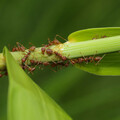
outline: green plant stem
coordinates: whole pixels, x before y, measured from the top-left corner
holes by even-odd
[[[119,51],[120,49],[120,36],[116,36],[114,37],[110,37],[102,39],[92,40],[90,40],[82,42],[78,42],[70,43],[72,42],[67,42],[63,44],[51,46],[50,48],[54,51],[56,51],[60,53],[64,56],[65,56],[69,59],[79,57],[88,56],[92,55],[103,54],[111,52]],[[61,60],[54,54],[50,56],[45,53],[44,56],[41,52],[41,46],[40,48],[36,48],[34,52],[31,52],[31,53],[26,62],[26,64],[30,64],[30,60],[34,60],[44,62],[48,61],[49,62]],[[28,50],[24,51],[26,52],[11,52],[11,53],[17,62],[20,64],[22,63],[21,59],[23,58],[26,53],[27,55]],[[4,70],[6,67],[5,59],[2,53],[0,55],[0,70]]]
[[[92,40],[81,42],[70,43],[67,45],[66,43],[66,47],[65,45],[63,51],[64,55],[68,55],[68,53],[70,58],[71,58],[87,56],[101,54],[112,52],[119,51],[120,49],[120,36],[115,36],[117,37],[110,37],[102,39]]]

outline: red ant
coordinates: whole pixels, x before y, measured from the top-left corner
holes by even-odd
[[[70,66],[69,65],[69,61],[63,65],[66,67]]]
[[[51,62],[51,67],[55,67],[59,64],[55,62],[54,62],[52,64]]]
[[[98,56],[94,57],[93,55],[93,57],[91,56],[88,58],[90,62],[94,62],[92,61],[97,62],[96,65],[102,60],[105,55],[105,53],[102,57]]]
[[[99,64],[99,63],[103,58],[105,55],[105,53],[102,57],[98,56],[94,58],[94,61],[98,62],[96,64],[96,65]]]
[[[47,49],[44,47],[43,48],[42,46],[41,51],[43,55],[45,52],[49,55],[52,55],[53,53],[52,49]]]
[[[94,55],[92,58],[92,56],[84,58],[80,58],[76,59],[78,60],[78,63],[87,62],[91,62],[92,64],[93,61],[97,62],[96,65],[102,60],[105,55],[105,53],[102,57],[98,56],[94,57]]]
[[[43,63],[43,62],[40,61],[30,60],[30,63],[33,65],[39,65]]]
[[[47,49],[46,52],[48,55],[52,55],[53,53],[52,49]]]
[[[43,46],[41,49],[42,54],[44,54],[46,50],[45,46],[44,48]]]
[[[55,72],[57,71],[57,66],[61,64],[59,63],[54,62],[54,63],[51,64],[51,67],[56,67],[56,70],[51,69]]]
[[[29,48],[28,52],[22,59],[22,64],[25,63],[25,62],[29,56],[31,52],[33,52],[34,51],[36,47],[34,46],[33,46]]]
[[[65,39],[59,35],[56,35],[53,41],[50,41],[49,37],[48,39],[48,43],[50,43],[44,46],[47,47],[54,45],[58,45],[62,43],[61,42],[55,38],[59,37],[64,40],[66,41],[66,39]]]
[[[19,51],[18,47],[14,47],[13,49],[12,47],[12,52]]]
[[[40,61],[30,60],[31,65],[37,65],[35,66],[42,65],[42,64],[46,66],[47,66],[47,62],[43,62],[45,63],[43,64],[44,63]],[[33,71],[34,71],[33,67],[32,70]],[[29,70],[30,72],[30,67]],[[34,66],[34,68],[35,68],[35,67]],[[40,68],[40,67],[39,66],[39,68]]]
[[[43,65],[46,66],[50,65],[50,63],[48,62],[43,62]]]
[[[72,63],[70,64],[74,64],[79,62],[78,61],[77,59],[73,59],[69,61]]]
[[[37,68],[35,67],[30,67],[25,64],[26,65],[21,65],[21,67],[25,70],[26,69],[31,73]]]
[[[69,61],[65,62],[67,63],[62,62],[58,62],[56,64],[56,62],[51,64],[51,67],[56,67],[57,70],[58,65],[62,70],[62,66],[67,67],[69,66]],[[55,72],[56,72],[56,71],[55,70]]]
[[[32,73],[36,68],[35,67],[31,68],[33,67],[29,67],[28,70],[28,71]]]
[[[64,56],[63,56],[59,53],[55,51],[54,50],[54,54],[59,57],[62,61],[66,61],[68,59]]]
[[[26,63],[25,62],[29,56],[31,52],[29,51],[22,59],[22,63]]]
[[[18,47],[14,47],[12,50],[12,52],[19,51],[25,52],[23,51],[25,51],[25,47],[21,44],[18,42],[16,42],[16,43]]]
[[[34,46],[33,46],[29,48],[29,51],[34,51],[36,47]]]
[[[32,60],[30,60],[30,63],[33,65],[37,64],[36,63],[36,61]]]
[[[60,41],[56,39],[52,41],[51,42],[49,38],[48,40],[49,44],[45,45],[45,47],[49,47],[49,46],[61,44],[61,42],[58,42]]]
[[[68,67],[69,65],[69,61],[65,62],[67,63],[63,62],[57,64],[63,66]]]
[[[82,58],[72,59],[70,60],[71,64],[80,63],[84,63],[82,62],[88,63],[88,62],[92,63],[93,61],[96,62],[97,62],[96,65],[102,60],[105,55],[105,53],[102,57],[98,56],[96,57],[92,56],[94,57],[91,56]]]
[[[85,60],[82,58],[78,58],[77,61],[78,59],[78,63],[81,63]]]
[[[95,35],[97,36],[91,39],[93,40],[101,38],[106,38],[108,36],[104,35],[100,37],[97,35]]]

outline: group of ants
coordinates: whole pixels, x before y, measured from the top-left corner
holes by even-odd
[[[35,46],[30,47],[28,50],[27,55],[26,53],[22,59],[21,60],[21,64],[22,62],[21,66],[23,70],[26,70],[31,73],[35,70],[38,65],[45,66],[51,66],[53,69],[55,66],[56,70],[52,69],[50,69],[56,72],[57,68],[67,67],[71,64],[73,65],[77,63],[81,64],[82,63],[86,63],[86,64],[94,62],[96,65],[100,62],[103,57],[104,56],[100,57],[102,56],[97,56],[93,55],[95,56],[84,57],[84,56],[79,58],[69,59],[65,56],[64,56],[60,53],[56,51],[52,51],[54,50],[50,49],[50,46],[55,45],[63,44],[58,40],[57,40],[55,36],[55,39],[52,41],[48,40],[48,44],[43,46],[42,48],[41,46],[41,54],[43,54],[44,56],[45,52],[48,56],[54,55],[53,54],[60,59],[58,60],[60,61],[49,62],[45,62],[33,60],[30,60],[30,66],[26,64],[26,62],[28,59],[28,58],[32,52],[34,52],[36,48]],[[26,49],[23,45],[18,42],[15,44],[17,44],[17,48],[16,46],[12,48],[12,52],[20,51],[21,52],[25,52],[26,50]],[[1,74],[0,72],[0,77],[2,77],[6,75],[8,75],[7,70],[5,70],[3,74],[3,71]],[[58,35],[58,36],[62,38],[62,37]],[[39,68],[41,68],[40,66]]]

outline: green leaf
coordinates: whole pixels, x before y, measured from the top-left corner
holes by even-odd
[[[104,37],[102,38],[107,37],[117,36],[120,35],[120,27],[107,27],[105,28],[94,28],[82,30],[77,31],[72,33],[68,36],[68,40],[71,42],[77,42],[90,40],[94,39],[98,39]]]
[[[84,64],[81,65],[77,64],[76,66],[85,71],[98,75],[105,75],[116,76],[120,75],[120,53],[114,53],[114,54],[113,53],[105,55],[105,57],[101,60],[99,64],[96,65],[96,63],[92,63]]]
[[[22,69],[16,62],[13,58],[11,54],[8,52],[7,48],[4,48],[4,52],[6,60],[7,67],[9,78],[9,82],[8,101],[8,120],[71,120],[71,119],[50,97],[38,86],[34,83],[31,79]]]
[[[81,69],[90,73],[92,73],[98,75],[112,76],[116,76],[120,75],[120,53],[119,51],[115,53],[105,53],[105,55],[103,59],[99,62],[99,64],[94,63],[90,63],[78,64],[76,66]],[[99,39],[104,39],[104,37],[111,37],[120,35],[120,27],[115,27],[111,28],[107,27],[109,28],[97,28],[82,30],[78,31],[73,33],[68,36],[68,40],[71,42],[77,42],[91,40],[95,40],[101,38]],[[96,55],[94,56],[98,56],[100,55]],[[103,56],[102,54],[101,56]]]

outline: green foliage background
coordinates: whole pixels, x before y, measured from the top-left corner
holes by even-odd
[[[120,0],[111,0],[107,1],[103,0],[83,0],[85,1],[79,0],[10,0],[1,0],[0,3],[0,48],[2,53],[2,48],[6,45],[12,48],[17,41],[24,44],[27,47],[29,47],[28,43],[31,42],[38,47],[46,43],[49,36],[52,40],[57,33],[65,38],[71,33],[77,30],[89,28],[100,27],[116,27],[120,26],[120,19],[119,15],[120,11],[120,6],[119,8]],[[75,120],[120,120],[120,77],[106,77],[96,76],[85,72],[71,66],[61,70],[55,73],[48,68],[46,68],[42,71],[37,69],[32,76],[31,74],[32,79],[44,89],[57,103],[61,105],[68,114]],[[7,104],[8,77],[0,78],[0,120],[6,120]]]

